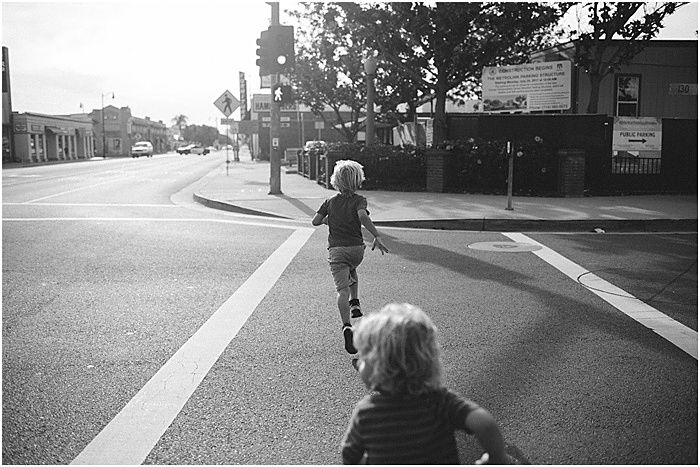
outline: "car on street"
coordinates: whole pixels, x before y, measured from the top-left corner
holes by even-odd
[[[187,145],[181,146],[175,149],[178,154],[189,154],[191,149],[196,145],[193,144],[189,144]]]
[[[205,155],[209,153],[209,149],[204,147],[200,145],[195,144],[189,149],[189,153],[192,154]]]
[[[141,156],[152,157],[153,155],[153,147],[151,142],[147,141],[141,141],[135,143],[131,148],[130,153],[133,158],[137,158]]]

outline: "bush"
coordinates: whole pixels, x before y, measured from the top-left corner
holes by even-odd
[[[368,190],[406,191],[425,191],[426,170],[425,165],[425,149],[384,145],[376,145],[366,146],[360,143],[330,143],[328,149],[328,157],[331,158],[329,167],[334,167],[335,161],[347,159],[354,160],[363,165],[366,179],[361,188]]]
[[[445,183],[448,192],[466,193],[505,194],[507,190],[508,164],[507,139],[494,139],[470,138],[465,140],[447,141],[438,147],[454,154],[446,173],[447,179]],[[556,147],[547,145],[538,135],[524,140],[515,141],[513,192],[519,195],[549,195],[557,193],[557,171],[558,165]]]

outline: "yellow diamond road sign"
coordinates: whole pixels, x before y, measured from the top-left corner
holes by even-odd
[[[227,118],[239,107],[240,103],[239,101],[230,91],[226,90],[215,102],[214,100],[214,104]]]

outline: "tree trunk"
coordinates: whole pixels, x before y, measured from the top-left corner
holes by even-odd
[[[447,137],[447,124],[445,107],[447,91],[447,77],[445,73],[440,73],[439,72],[435,90],[436,105],[433,126],[433,145],[438,145],[444,142]]]
[[[600,88],[601,82],[603,77],[597,73],[588,73],[590,88],[589,100],[587,108],[587,114],[594,114],[598,113],[598,107]]]

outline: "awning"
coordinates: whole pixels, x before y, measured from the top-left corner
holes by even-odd
[[[72,133],[69,129],[57,127],[46,126],[46,129],[54,133],[54,134],[63,135],[68,135]]]

